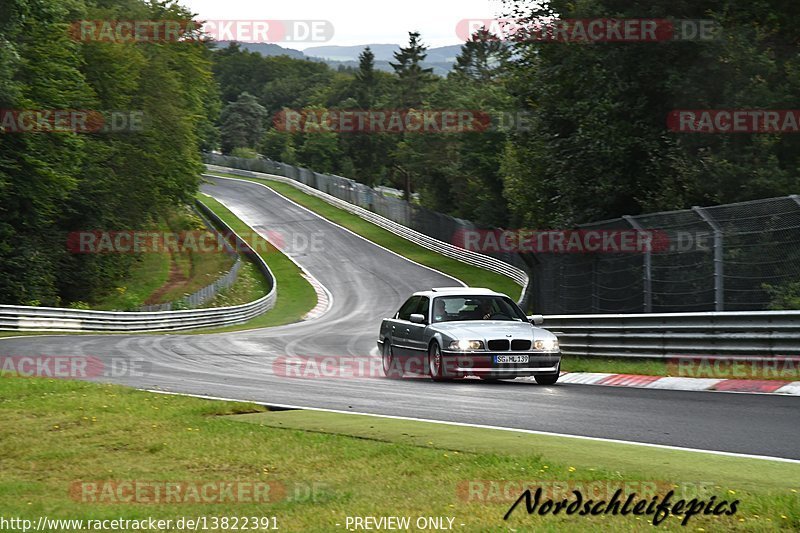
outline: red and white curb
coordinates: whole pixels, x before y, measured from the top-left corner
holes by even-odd
[[[332,304],[332,297],[326,287],[320,283],[317,279],[312,276],[303,269],[302,275],[310,284],[314,288],[317,298],[317,305],[301,318],[305,321],[318,318],[325,314],[330,308]]]
[[[606,386],[627,387],[653,389],[691,391],[707,391],[795,395],[800,396],[800,381],[793,382],[773,380],[719,379],[702,378],[672,377],[602,373],[589,373],[576,372],[572,373],[562,373],[558,383]]]

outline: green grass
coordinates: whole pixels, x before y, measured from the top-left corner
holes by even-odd
[[[502,518],[511,501],[469,501],[463,487],[474,480],[509,480],[544,485],[554,482],[667,482],[680,492],[701,490],[701,497],[742,501],[734,517],[693,517],[686,529],[672,516],[660,526],[672,531],[763,531],[800,529],[799,474],[797,465],[689,453],[385,419],[302,412],[283,412],[238,416],[219,416],[263,411],[262,407],[147,393],[117,386],[55,380],[2,377],[0,381],[0,501],[4,516],[96,519],[197,516],[277,516],[281,531],[342,531],[346,516],[455,516],[456,531],[540,530],[547,531],[605,530],[652,531],[647,517],[526,516],[519,508],[507,523]],[[68,492],[75,482],[270,482],[275,493],[285,486],[289,497],[261,503],[205,504],[201,503],[119,504],[82,502]]]
[[[160,302],[167,302],[176,301],[194,293],[211,284],[226,274],[233,266],[235,258],[224,253],[187,253],[185,254],[177,254],[173,257],[186,280],[176,284],[159,297]]]
[[[221,289],[216,296],[201,307],[206,308],[234,306],[254,301],[266,295],[270,289],[270,283],[258,268],[251,261],[244,261],[238,273],[237,278],[233,285],[226,289]]]
[[[509,295],[516,298],[520,295],[521,287],[508,277],[463,263],[426,249],[369,222],[355,215],[335,207],[316,197],[311,196],[288,184],[270,180],[244,177],[223,173],[214,173],[218,175],[236,178],[262,184],[268,187],[329,220],[349,229],[365,238],[412,260],[455,277],[474,287],[486,287]]]
[[[121,285],[99,300],[90,304],[91,309],[104,310],[133,310],[143,305],[147,298],[167,282],[170,270],[170,255],[165,253],[143,253],[139,257],[125,280],[121,282]]]
[[[126,279],[120,282],[121,285],[88,306],[93,309],[134,311],[144,305],[175,302],[209,285],[230,270],[235,259],[225,253],[194,253],[188,250],[180,253],[152,252],[140,254]],[[155,231],[179,233],[185,231],[203,231],[207,229],[197,215],[187,208],[174,210],[151,229]]]

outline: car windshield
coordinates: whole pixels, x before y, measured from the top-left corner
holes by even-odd
[[[432,323],[451,321],[483,320],[527,321],[526,317],[516,304],[506,297],[496,296],[461,296],[454,295],[434,298],[432,318]]]

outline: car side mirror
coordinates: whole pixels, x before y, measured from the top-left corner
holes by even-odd
[[[411,314],[409,320],[413,323],[420,324],[424,324],[426,321],[424,315],[415,313],[416,314]]]
[[[544,323],[544,319],[543,315],[531,315],[527,317],[529,321],[530,322],[534,325],[541,325]]]

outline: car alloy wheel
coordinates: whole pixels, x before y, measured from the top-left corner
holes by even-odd
[[[433,381],[443,381],[444,379],[442,354],[438,344],[434,342],[429,351],[428,363],[429,369],[429,375]]]

